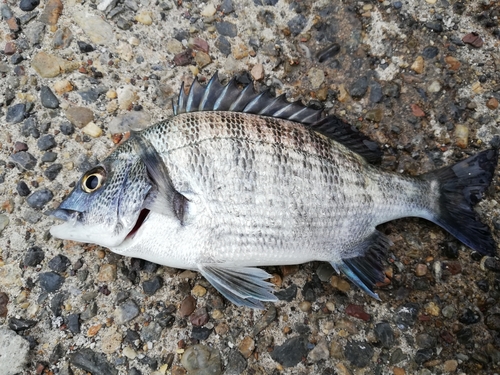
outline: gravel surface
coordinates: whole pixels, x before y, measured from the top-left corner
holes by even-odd
[[[48,231],[55,220],[44,215],[68,194],[83,171],[105,157],[130,129],[141,129],[172,115],[171,102],[184,80],[188,85],[197,74],[202,82],[216,71],[225,79],[236,75],[240,83],[254,82],[259,90],[269,87],[275,94],[287,93],[289,100],[303,100],[346,119],[384,146],[383,168],[409,174],[420,174],[461,159],[500,142],[500,7],[493,0],[319,1],[272,0],[172,1],[128,0],[76,1],[7,0],[0,5],[0,36],[2,40],[0,62],[0,349],[1,374],[213,374],[492,374],[500,372],[500,261],[471,252],[435,225],[412,218],[389,223],[380,228],[394,243],[387,258],[388,283],[378,290],[382,302],[369,298],[323,263],[269,268],[280,301],[259,312],[229,304],[197,273],[158,266],[138,259],[123,258],[101,247],[53,239]],[[498,236],[500,225],[500,180],[498,170],[491,188],[477,210]]]

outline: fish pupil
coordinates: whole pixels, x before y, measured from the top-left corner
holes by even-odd
[[[96,189],[99,183],[99,180],[97,176],[95,175],[91,175],[86,179],[85,184],[85,185],[89,190],[93,190]]]

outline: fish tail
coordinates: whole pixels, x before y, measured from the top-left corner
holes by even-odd
[[[489,149],[459,162],[454,165],[447,167],[422,175],[423,178],[437,185],[439,193],[437,206],[432,216],[431,220],[446,230],[470,248],[484,255],[495,255],[497,246],[489,227],[480,221],[478,214],[474,211],[473,206],[481,200],[485,191],[489,186],[493,178],[498,161],[498,149]]]

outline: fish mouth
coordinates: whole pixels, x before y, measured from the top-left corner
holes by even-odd
[[[134,226],[130,232],[129,232],[125,238],[125,240],[133,238],[147,219],[149,215],[150,211],[151,210],[146,209],[142,209]]]
[[[80,218],[82,213],[79,211],[61,208],[58,208],[48,213],[50,214],[49,215],[66,222],[75,223]]]

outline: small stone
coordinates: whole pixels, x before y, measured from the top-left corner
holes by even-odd
[[[42,156],[41,161],[44,163],[49,163],[54,162],[57,158],[57,153],[49,151],[46,151]]]
[[[406,373],[406,371],[402,368],[398,367],[394,367],[393,370],[393,374],[396,375],[405,375]],[[434,0],[426,0],[429,1],[436,1]]]
[[[473,32],[471,32],[463,37],[462,40],[465,43],[470,45],[475,48],[481,48],[484,43],[482,39],[477,33]]]
[[[227,57],[227,56],[231,54],[231,43],[223,36],[218,36],[220,37],[216,40],[215,45],[220,51],[221,53]]]
[[[56,272],[60,272],[61,273],[66,271],[66,270],[71,264],[70,260],[65,256],[61,254],[60,254],[52,258],[48,263],[48,267],[52,270]]]
[[[487,327],[492,330],[499,332],[500,330],[500,315],[499,313],[495,313],[486,316],[484,321]]]
[[[103,19],[101,17],[82,10],[83,11],[75,11],[73,14],[73,19],[77,24],[87,35],[94,44],[101,45],[114,46],[115,42],[115,33],[112,27]]]
[[[204,287],[198,284],[196,284],[193,288],[191,292],[194,296],[199,297],[201,297],[205,295],[207,291]]]
[[[10,221],[7,215],[3,214],[0,214],[0,233],[7,227]]]
[[[112,282],[116,280],[117,272],[117,268],[115,264],[103,264],[99,269],[99,271],[97,277],[97,281],[102,282]]]
[[[119,106],[120,109],[127,110],[131,106],[133,102],[137,100],[138,98],[133,86],[129,85],[127,85],[119,88],[115,91],[117,91],[117,98]]]
[[[429,46],[425,47],[422,53],[423,58],[427,60],[435,57],[439,54],[439,50],[437,47],[433,46]]]
[[[425,114],[420,107],[416,104],[412,104],[411,107],[412,112],[414,116],[419,117],[425,117]]]
[[[163,286],[163,279],[162,277],[157,275],[150,279],[143,282],[143,285],[142,283],[144,293],[151,296]]]
[[[53,194],[50,190],[46,188],[42,188],[42,189],[36,191],[29,196],[26,201],[30,207],[38,209],[40,209],[53,198]]]
[[[345,358],[353,365],[357,367],[362,368],[368,365],[374,354],[374,351],[372,347],[367,341],[363,341],[349,340],[346,345],[344,351]]]
[[[4,292],[0,292],[0,318],[4,318],[7,316],[8,312],[8,307],[9,299],[8,295]],[[0,356],[0,360],[1,362],[1,358]]]
[[[424,66],[424,59],[422,56],[418,56],[411,66],[411,68],[415,73],[420,74],[423,72]]]
[[[456,71],[460,68],[461,64],[459,60],[458,60],[452,56],[446,56],[445,59],[446,64],[447,64],[449,69],[455,71]]]
[[[5,45],[4,51],[5,55],[9,55],[8,56],[15,54],[13,53],[16,53],[17,49],[15,44],[11,42],[7,42]]]
[[[60,95],[73,90],[73,86],[70,81],[66,80],[59,80],[54,83],[53,87],[56,93]]]
[[[218,375],[222,374],[222,361],[218,350],[205,345],[198,344],[187,348],[181,358],[181,363],[190,375]]]
[[[445,372],[454,373],[456,370],[458,366],[458,361],[456,360],[446,360],[443,365],[443,369]]]
[[[441,89],[441,85],[438,81],[434,81],[427,87],[427,91],[430,93],[436,93],[440,91]]]
[[[276,297],[280,300],[290,302],[294,300],[297,294],[297,285],[293,284],[284,290],[280,290],[274,293]]]
[[[212,62],[210,55],[202,51],[197,51],[194,57],[194,60],[196,64],[200,69],[208,65]]]
[[[325,262],[324,262],[320,264],[316,270],[316,274],[318,277],[322,282],[328,282],[331,278],[335,272],[333,268],[329,263]]]
[[[349,283],[341,277],[339,276],[333,275],[330,280],[330,284],[335,288],[345,293],[349,292],[351,289],[351,287]]]
[[[375,327],[374,333],[377,340],[381,344],[383,348],[390,349],[394,346],[395,342],[395,339],[394,332],[390,324],[386,322],[381,322],[383,323],[378,323]]]
[[[365,75],[355,81],[351,86],[349,90],[351,97],[352,97],[356,99],[361,99],[366,94],[368,87],[368,79]]]
[[[89,53],[95,50],[93,46],[92,45],[82,41],[77,41],[77,44],[79,49],[81,53]]]
[[[275,305],[271,305],[266,313],[259,320],[255,325],[253,328],[252,333],[252,337],[256,336],[261,332],[272,322],[276,319],[277,313]]]
[[[182,301],[179,309],[179,313],[181,317],[186,317],[192,314],[196,307],[196,300],[190,295],[189,295]]]
[[[96,138],[102,135],[102,129],[92,121],[91,121],[81,129],[82,131],[82,133],[86,134],[94,138]]]
[[[499,103],[497,99],[495,97],[491,97],[486,103],[486,105],[490,110],[494,110],[498,108]]]
[[[75,126],[82,129],[86,125],[93,120],[94,115],[91,109],[84,107],[69,107],[65,112],[67,119]]]
[[[72,353],[68,354],[69,362],[74,366],[91,373],[94,375],[118,375],[118,370],[111,364],[106,360],[106,356],[102,353],[97,353],[92,350],[88,348],[83,348],[85,349],[80,349]]]
[[[427,275],[428,269],[427,265],[423,264],[417,264],[415,271],[415,275],[419,277]]]
[[[257,63],[259,64],[255,64],[251,70],[250,74],[251,72],[252,77],[255,81],[259,81],[263,79],[264,77],[264,69],[263,64]]]
[[[299,305],[299,309],[304,312],[310,312],[312,307],[312,306],[311,302],[307,301],[302,301]]]
[[[79,334],[80,332],[80,315],[78,314],[69,314],[67,317],[67,324],[70,331],[71,332],[74,334]]]
[[[57,291],[63,284],[65,280],[63,277],[54,272],[45,272],[39,274],[39,283],[42,288],[47,292],[51,293]]]
[[[350,97],[349,94],[345,88],[346,87],[342,84],[340,85],[339,86],[339,93],[338,98],[339,102],[343,103],[347,101]]]
[[[424,306],[424,310],[425,314],[432,316],[439,316],[440,312],[440,308],[436,303],[431,301]]]
[[[25,151],[21,151],[11,155],[10,158],[16,165],[22,169],[27,170],[33,170],[36,165],[37,160],[34,157],[34,156],[29,153]]]
[[[60,125],[60,131],[65,135],[70,135],[74,133],[74,126],[69,122],[65,122]]]
[[[238,349],[243,356],[244,358],[248,359],[252,354],[255,348],[255,343],[254,341],[251,337],[247,336],[240,342],[239,346],[238,344]]]
[[[63,165],[58,163],[55,163],[48,167],[44,172],[44,176],[50,181],[54,180],[62,169],[63,167]]]
[[[419,309],[419,305],[412,303],[407,303],[397,309],[395,317],[395,322],[399,329],[406,330],[410,328],[414,325],[417,318]]]
[[[204,7],[200,13],[201,15],[205,17],[209,17],[213,16],[216,12],[216,8],[215,7],[211,2]]]
[[[73,35],[71,31],[68,27],[63,27],[61,28],[57,28],[59,29],[55,32],[52,44],[55,49],[63,49],[69,47],[69,46],[73,40]]]
[[[5,119],[7,123],[11,123],[13,124],[21,122],[26,118],[26,105],[23,103],[19,103],[8,107],[6,117]]]
[[[312,89],[318,89],[323,83],[325,79],[325,74],[323,70],[321,69],[315,68],[311,68],[307,73],[311,86]]]
[[[139,315],[140,310],[135,302],[131,300],[127,300],[116,308],[113,314],[117,324],[121,325],[130,321]]]
[[[24,266],[33,267],[35,267],[40,264],[44,259],[44,252],[40,247],[34,246],[30,248],[29,247],[25,255],[24,260],[23,262]]]
[[[16,186],[16,189],[19,195],[25,197],[23,196],[27,196],[32,192],[24,181],[19,181]]]
[[[63,7],[61,0],[49,0],[46,4],[43,12],[40,17],[40,21],[46,24],[51,26],[56,25],[59,18],[62,13]]]
[[[55,140],[53,135],[49,134],[45,134],[38,139],[37,144],[38,148],[43,151],[45,151],[55,147],[57,144]]]
[[[141,337],[144,342],[152,342],[156,341],[160,339],[163,328],[160,324],[153,321],[148,324],[150,325],[144,326],[141,330]]]
[[[346,314],[360,319],[365,321],[369,321],[372,317],[367,313],[365,312],[363,306],[359,305],[349,304],[346,308],[345,313],[346,311]]]
[[[434,355],[434,350],[431,348],[426,348],[424,349],[419,349],[416,353],[414,359],[416,363],[420,365],[430,360],[431,360]]]
[[[417,345],[421,348],[432,348],[436,346],[437,342],[436,338],[426,333],[417,334],[417,335],[415,339]]]
[[[298,15],[292,18],[287,24],[288,28],[290,32],[293,36],[296,36],[301,33],[301,32],[305,27],[306,26],[308,21],[306,17],[302,14],[298,14]]]
[[[472,310],[468,308],[466,308],[458,318],[459,322],[463,324],[468,325],[478,323],[481,319],[480,315]]]
[[[285,367],[293,367],[297,365],[301,361],[303,357],[307,357],[308,353],[308,343],[306,337],[302,336],[297,336],[286,340],[283,344],[279,346],[275,346],[273,351],[270,354],[272,359]]]
[[[137,353],[134,349],[129,346],[127,346],[122,350],[122,354],[126,357],[131,360],[133,360],[137,357]]]
[[[215,25],[217,31],[220,35],[230,37],[236,37],[238,33],[237,30],[237,26],[233,23],[225,21],[221,21],[223,22],[217,22]]]
[[[376,108],[378,109],[370,110],[365,114],[365,119],[373,122],[377,122],[377,123],[381,121],[383,117],[383,110],[380,108]]]
[[[19,3],[19,8],[24,11],[27,12],[29,12],[33,10],[40,4],[40,0],[21,0]]]
[[[182,52],[184,48],[181,42],[178,40],[174,38],[171,38],[166,41],[165,47],[166,51],[173,54],[177,54],[182,53]]]
[[[455,139],[457,146],[463,149],[467,148],[468,144],[469,127],[460,124],[455,126],[455,132],[454,130]]]
[[[11,330],[5,327],[0,327],[0,354],[0,367],[4,375],[13,375],[25,372],[27,367],[30,354],[30,346],[28,341]]]
[[[237,350],[231,350],[228,355],[228,362],[224,374],[227,375],[239,375],[243,373],[247,366],[247,362],[241,353]]]
[[[59,101],[57,98],[48,86],[42,85],[40,91],[40,96],[41,102],[44,107],[54,109],[59,107]]]
[[[153,23],[152,12],[147,10],[143,10],[139,12],[135,18],[136,21],[145,25],[150,25]]]
[[[325,339],[320,339],[320,340],[313,349],[309,352],[308,356],[308,360],[314,363],[319,361],[322,360],[328,360],[330,353],[328,345]]]
[[[192,329],[190,338],[193,339],[200,341],[205,341],[209,337],[213,330],[212,328],[202,327],[196,326]]]
[[[455,316],[456,312],[456,309],[451,305],[446,305],[442,310],[442,315],[447,318],[450,319],[451,319]]]
[[[31,61],[31,65],[34,69],[41,77],[46,78],[53,78],[63,73],[69,72],[77,69],[80,65],[75,61],[68,61],[64,59],[54,55],[41,51],[36,54]]]

